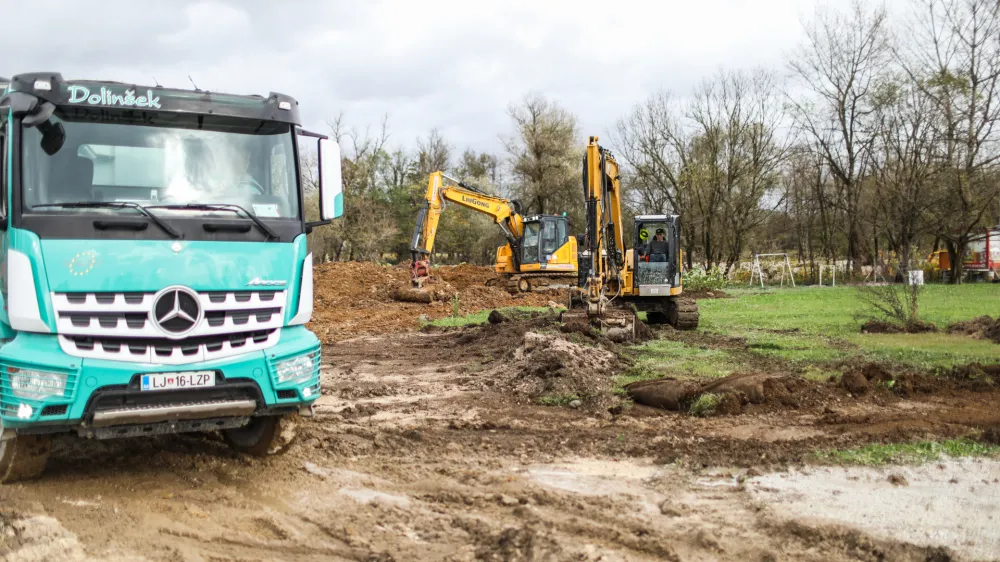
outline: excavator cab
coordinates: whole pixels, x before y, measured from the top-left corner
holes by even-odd
[[[521,265],[538,264],[543,270],[552,259],[560,249],[567,244],[569,238],[568,231],[568,220],[566,216],[538,215],[524,218],[524,232],[521,244]]]
[[[633,258],[633,292],[639,296],[667,296],[672,294],[671,289],[680,287],[679,238],[679,215],[639,215],[634,218],[634,229],[635,250],[632,254]]]

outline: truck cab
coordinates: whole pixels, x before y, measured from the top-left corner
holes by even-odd
[[[38,476],[44,468],[50,435],[64,431],[95,439],[145,436],[166,433],[219,430],[238,451],[265,455],[284,414],[308,414],[319,393],[320,341],[305,326],[312,314],[312,256],[307,249],[306,234],[342,214],[340,155],[336,141],[300,128],[297,101],[285,94],[233,95],[96,81],[66,81],[57,72],[14,75],[0,97],[0,468],[1,482]],[[307,223],[298,154],[314,148],[320,157],[319,221]]]

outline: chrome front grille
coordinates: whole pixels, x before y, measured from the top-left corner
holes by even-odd
[[[179,338],[162,329],[155,320],[157,293],[111,293],[89,292],[51,294],[61,348],[68,354],[79,357],[163,364],[179,364],[221,358],[266,348],[276,344],[284,319],[287,292],[274,290],[196,292],[200,312],[197,324]]]

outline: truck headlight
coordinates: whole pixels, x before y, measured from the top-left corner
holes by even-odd
[[[292,383],[302,383],[306,382],[312,378],[318,366],[319,356],[319,351],[315,351],[307,354],[278,362],[274,366],[277,381],[279,384]]]
[[[41,400],[53,397],[61,398],[64,394],[67,382],[67,374],[36,370],[22,369],[7,367],[6,372],[8,383],[14,396],[22,399]]]

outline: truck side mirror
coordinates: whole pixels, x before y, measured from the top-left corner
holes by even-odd
[[[328,138],[321,138],[319,142],[319,168],[320,210],[321,220],[327,221],[342,216],[343,210],[341,155],[339,144],[335,141]]]
[[[319,193],[320,220],[306,223],[307,234],[314,227],[326,225],[343,214],[343,198],[341,154],[339,144],[325,135],[298,129],[297,134],[303,137],[317,138],[318,157]]]

